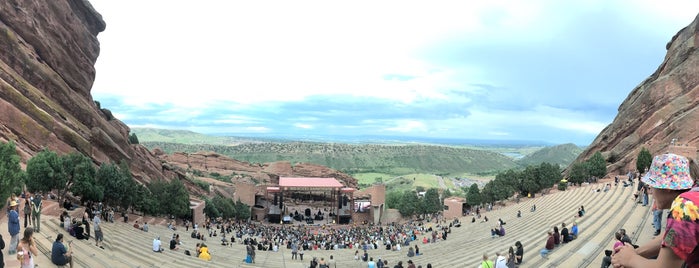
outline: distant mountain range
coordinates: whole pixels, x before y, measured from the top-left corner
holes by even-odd
[[[564,168],[583,150],[572,144],[545,147],[541,142],[519,141],[417,138],[393,137],[335,137],[343,142],[307,140],[300,141],[283,138],[212,136],[189,131],[143,128],[133,128],[141,143],[150,149],[159,148],[167,153],[184,152],[213,151],[243,161],[255,163],[262,163],[278,161],[307,162],[327,166],[351,174],[373,172],[392,174],[423,173],[436,174],[494,174],[500,171],[543,162],[557,163]]]

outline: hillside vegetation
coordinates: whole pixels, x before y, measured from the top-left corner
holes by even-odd
[[[571,164],[583,150],[583,149],[576,145],[571,143],[547,147],[545,147],[539,150],[525,156],[516,162],[522,166],[537,165],[545,162],[553,164],[558,164],[562,167],[565,167]]]
[[[214,151],[238,160],[256,163],[275,162],[273,161],[308,162],[323,165],[351,174],[366,172],[376,172],[394,174],[423,173],[440,174],[458,174],[463,173],[486,174],[517,167],[516,163],[512,159],[501,154],[487,151],[453,147],[426,145],[356,145],[329,143],[294,142],[284,143],[248,143],[231,146],[211,145],[204,144],[194,145],[158,142],[141,142],[149,148],[159,148],[168,153],[181,152]]]

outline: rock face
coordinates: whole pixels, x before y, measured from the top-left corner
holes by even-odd
[[[211,173],[216,173],[223,177],[229,176],[233,182],[246,182],[260,184],[279,184],[279,177],[331,177],[335,178],[347,187],[357,188],[357,180],[349,175],[327,167],[319,165],[306,163],[300,163],[293,165],[289,162],[284,161],[260,164],[253,164],[236,160],[213,152],[202,152],[198,153],[175,153],[170,155],[160,154],[159,158],[164,162],[171,167],[170,169],[186,175],[193,175],[201,177],[212,177]],[[191,174],[186,174],[188,170]]]
[[[113,118],[108,110],[102,109],[93,101],[90,92],[95,76],[94,64],[99,54],[99,43],[96,35],[105,29],[105,23],[87,0],[65,0],[45,1],[23,0],[0,0],[0,141],[14,140],[24,161],[41,150],[46,148],[62,153],[79,152],[91,157],[96,163],[128,161],[135,177],[142,182],[163,177],[162,163],[153,154],[140,145],[130,145],[128,141],[129,128],[119,120]]]
[[[586,150],[580,155],[576,161],[580,161],[590,158],[595,152],[600,151],[608,160],[608,172],[613,173],[625,173],[635,168],[636,158],[642,147],[648,148],[653,155],[660,154],[668,151],[674,138],[677,146],[693,148],[686,151],[689,157],[697,157],[696,147],[699,143],[699,53],[697,49],[699,45],[699,15],[691,24],[678,32],[666,46],[667,53],[663,62],[655,72],[632,91],[618,109],[618,114],[612,123],[603,130]]]

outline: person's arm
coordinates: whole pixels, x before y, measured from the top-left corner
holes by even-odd
[[[0,235],[0,250],[4,249],[5,247],[5,243],[3,237],[2,239],[2,235]]]
[[[645,258],[650,258],[658,256],[659,252],[661,248],[661,244],[663,237],[663,236],[658,235],[660,236],[657,236],[653,239],[640,246],[635,250],[637,254]]]
[[[38,251],[36,245],[37,244],[33,241],[32,241],[29,247],[29,249],[32,255],[34,256],[38,256]]]
[[[637,254],[631,245],[626,245],[619,250],[612,258],[612,264],[616,267],[619,265],[626,268],[633,268],[637,267],[648,268],[680,267],[683,265],[684,261],[677,256],[672,250],[671,248],[665,247],[661,248],[657,259],[648,259]]]

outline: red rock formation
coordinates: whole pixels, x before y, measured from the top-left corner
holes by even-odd
[[[170,155],[160,154],[159,158],[174,170],[185,176],[189,173],[197,173],[201,177],[208,177],[212,173],[217,173],[223,176],[233,176],[232,182],[241,181],[259,184],[278,184],[278,180],[280,176],[299,177],[332,177],[338,179],[344,186],[357,188],[357,180],[349,175],[327,167],[315,164],[301,163],[292,166],[291,163],[285,161],[261,164],[253,164],[236,160],[213,152],[183,153],[178,152]]]
[[[580,161],[590,158],[596,151],[601,151],[609,161],[608,172],[613,173],[624,173],[631,169],[635,169],[636,158],[642,147],[648,148],[653,155],[667,152],[673,139],[677,139],[676,143],[696,148],[699,143],[699,54],[697,50],[699,43],[699,16],[691,24],[678,32],[666,46],[667,53],[663,62],[655,72],[632,91],[618,109],[618,114],[612,123],[603,130],[586,150],[580,155],[576,161]],[[697,153],[694,149],[694,154],[689,157],[697,157]]]
[[[53,1],[9,0],[0,2],[0,140],[16,142],[18,150],[24,161],[45,147],[60,153],[79,152],[91,157],[96,163],[128,161],[135,178],[142,182],[164,177],[160,160],[142,146],[128,144],[129,128],[120,121],[111,117],[111,111],[100,109],[89,94],[95,75],[94,64],[99,53],[97,34],[105,29],[105,24],[101,17],[86,0],[61,0]]]

